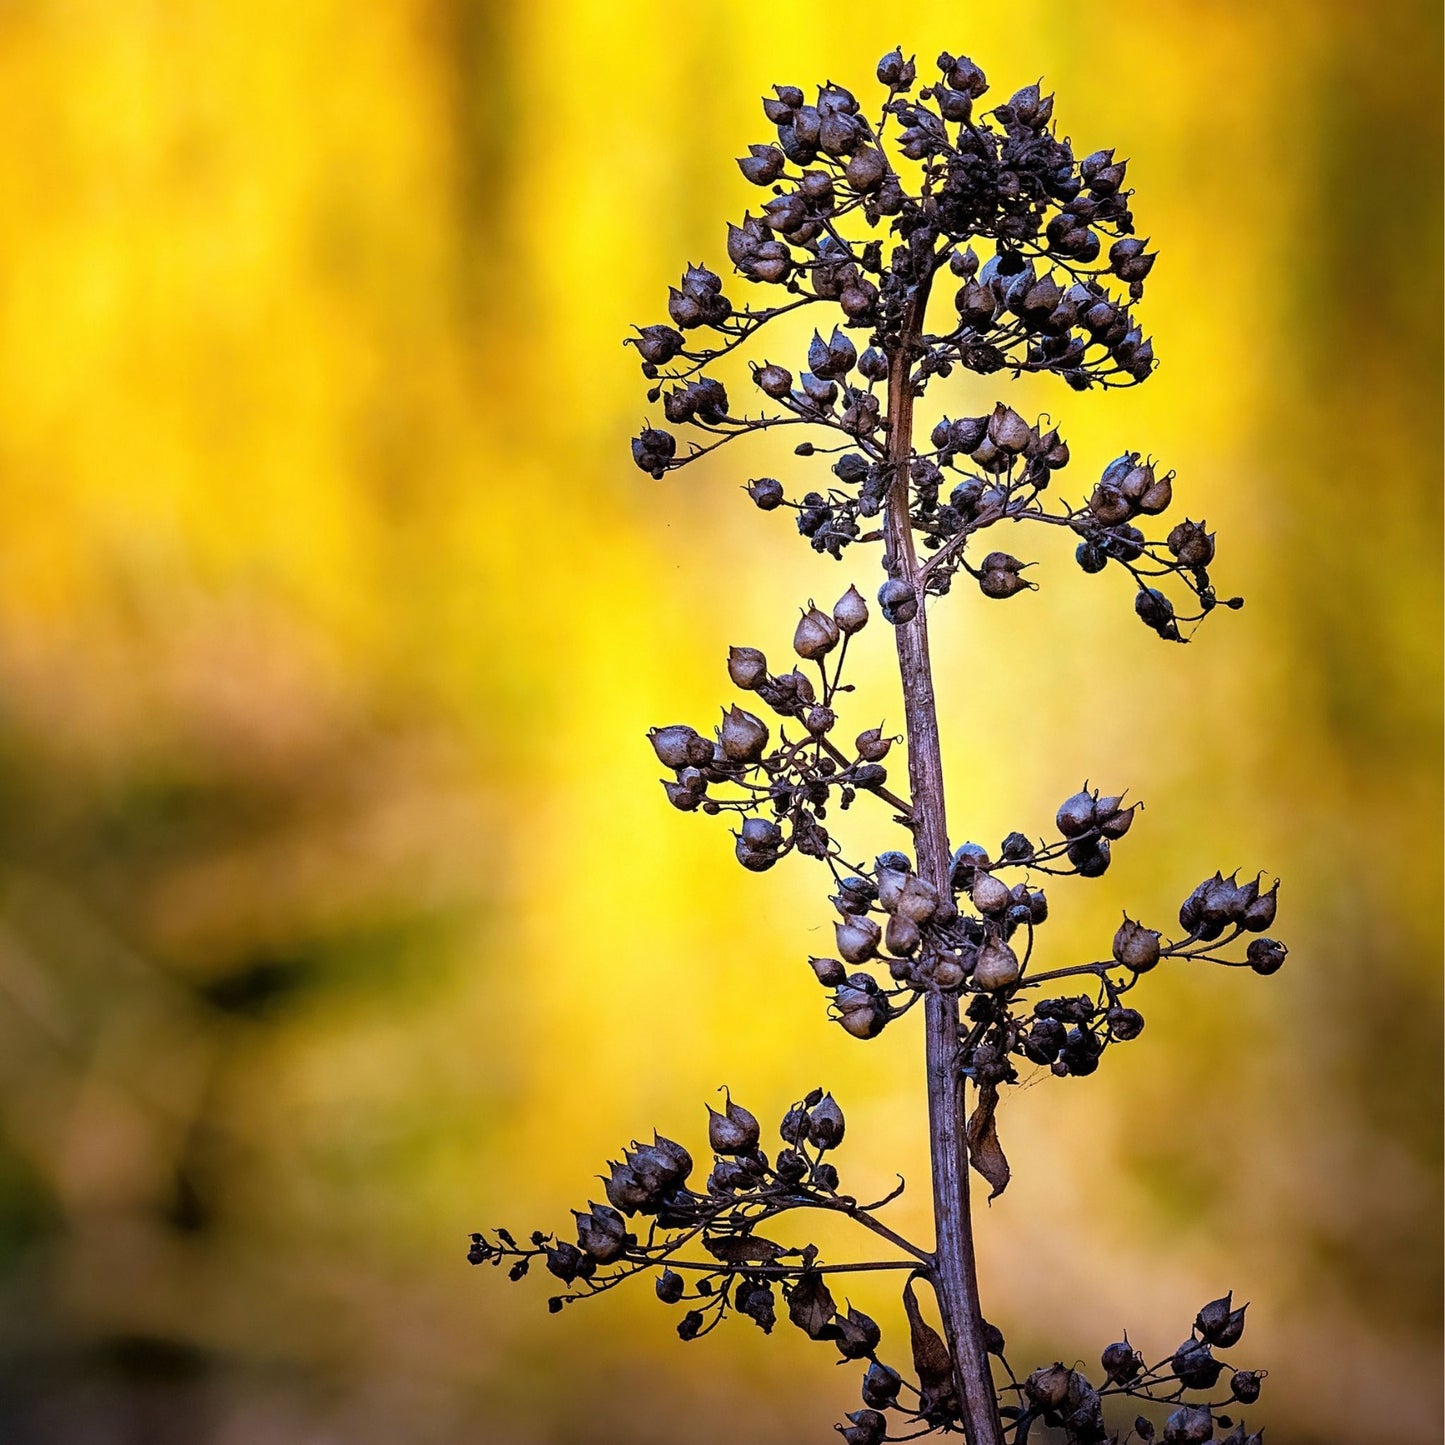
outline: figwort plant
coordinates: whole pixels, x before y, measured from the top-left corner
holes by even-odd
[[[1226,1295],[1203,1306],[1179,1348],[1149,1364],[1125,1337],[1104,1349],[1098,1373],[1053,1363],[1018,1378],[979,1303],[969,1199],[970,1164],[998,1195],[1010,1178],[995,1119],[1000,1092],[1028,1071],[1081,1078],[1145,1026],[1132,998],[1140,977],[1166,960],[1277,971],[1287,950],[1270,937],[1278,886],[1217,872],[1190,892],[1169,935],[1125,915],[1104,958],[1039,968],[1034,937],[1049,915],[1043,879],[1102,876],[1140,806],[1086,785],[1058,807],[1055,838],[1012,832],[996,848],[949,842],[925,604],[967,573],[987,599],[1007,599],[1032,586],[1024,560],[975,541],[999,524],[1035,523],[1072,530],[1082,570],[1125,574],[1139,619],[1173,642],[1220,604],[1210,576],[1216,541],[1202,522],[1182,520],[1156,542],[1134,524],[1170,508],[1174,476],[1132,449],[1109,462],[1080,503],[1050,502],[1071,453],[1057,430],[1000,402],[986,415],[939,419],[921,446],[913,412],[932,381],[960,368],[977,374],[1053,372],[1075,390],[1142,383],[1156,363],[1132,312],[1156,257],[1135,234],[1125,163],[1107,149],[1078,158],[1052,126],[1053,99],[1033,84],[985,111],[986,76],[970,59],[941,54],[933,83],[915,91],[916,65],[895,49],[876,68],[887,97],[875,122],[848,90],[828,82],[812,102],[788,84],[762,104],[777,140],[751,146],[740,168],[770,199],[729,229],[727,253],[740,277],[780,292],[776,305],[736,304],[715,271],[691,264],[669,297],[670,324],[645,325],[632,340],[669,427],[692,427],[686,446],[666,427],[647,425],[631,444],[636,465],[657,479],[751,433],[792,425],[821,436],[795,446],[798,457],[833,456],[831,481],[793,501],[776,478],[753,478],[746,491],[761,511],[790,509],[813,548],[837,558],[856,544],[880,544],[883,575],[877,604],[897,643],[908,764],[906,795],[884,768],[895,738],[872,726],[839,744],[845,656],[871,609],[853,586],[829,610],[809,603],[796,626],[789,668],[774,672],[760,649],[733,647],[730,680],[761,707],[728,706],[713,738],[680,723],[650,733],[675,808],[734,817],[737,860],[761,872],[792,852],[820,861],[832,879],[837,956],[808,959],[838,1024],[865,1041],[922,1004],[936,1242],[930,1250],[903,1237],[879,1217],[889,1198],[866,1204],[844,1190],[828,1154],[844,1138],[845,1116],[831,1095],[814,1088],[785,1111],[775,1154],[763,1152],[758,1119],[730,1097],[708,1120],[712,1165],[698,1185],[690,1153],[667,1137],[633,1143],[602,1181],[607,1201],[576,1212],[575,1235],[474,1234],[469,1258],[523,1276],[536,1259],[564,1286],[552,1310],[649,1272],[660,1300],[683,1308],[678,1334],[694,1340],[735,1311],[770,1332],[780,1302],[792,1324],[862,1366],[862,1406],[837,1427],[851,1445],[961,1430],[971,1445],[1022,1445],[1037,1424],[1079,1444],[1157,1438],[1152,1415],[1110,1422],[1114,1401],[1157,1408],[1164,1441],[1259,1441],[1231,1413],[1258,1398],[1262,1373],[1223,1360],[1243,1334],[1245,1309]],[[708,367],[790,311],[820,308],[804,371],[761,357],[750,368],[762,409],[738,408]],[[839,1276],[899,1269],[909,1348],[885,1362],[877,1323],[834,1298]],[[846,1216],[889,1247],[888,1258],[826,1263],[814,1245],[782,1242],[776,1225],[806,1209]],[[911,845],[856,862],[833,834],[830,817],[866,796],[882,805]],[[940,1330],[924,1316],[924,1286],[932,1293]]]

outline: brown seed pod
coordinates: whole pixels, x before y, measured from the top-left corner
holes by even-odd
[[[682,723],[653,729],[647,735],[659,760],[667,767],[679,769],[689,766],[702,767],[711,762],[713,757],[713,746],[692,728]]]
[[[1161,935],[1156,930],[1148,929],[1126,916],[1114,936],[1112,950],[1115,960],[1137,973],[1147,972],[1159,962]]]
[[[986,872],[979,871],[976,876],[970,894],[973,904],[982,914],[999,914],[1008,907],[1011,900],[1010,888],[1003,881]]]
[[[933,980],[937,987],[946,991],[957,989],[962,983],[966,975],[962,965],[952,955],[943,955],[935,961],[933,969]]]
[[[994,991],[1009,987],[1018,979],[1020,971],[1018,958],[1010,946],[998,939],[990,939],[979,951],[972,976],[974,982],[981,990]]]
[[[802,615],[795,631],[793,642],[794,650],[806,660],[817,660],[827,655],[838,644],[840,633],[838,625],[830,615],[811,605]]]
[[[1030,1400],[1047,1408],[1056,1409],[1067,1401],[1074,1372],[1059,1362],[1049,1366],[1040,1368],[1028,1376],[1024,1383],[1024,1389]]]
[[[1096,821],[1095,806],[1095,795],[1085,790],[1074,794],[1061,805],[1056,816],[1056,824],[1060,833],[1067,838],[1078,838],[1093,829]]]
[[[889,951],[896,955],[910,956],[918,947],[921,941],[921,932],[917,923],[902,913],[898,912],[890,916],[884,935],[884,941]]]
[[[715,1153],[726,1155],[747,1154],[757,1146],[760,1136],[760,1127],[756,1118],[728,1096],[724,1112],[720,1113],[708,1106],[709,1120],[709,1144]]]
[[[1147,515],[1158,515],[1168,509],[1172,502],[1172,473],[1157,478],[1138,501],[1139,510]]]
[[[881,726],[865,730],[858,735],[855,741],[855,746],[859,757],[868,762],[879,762],[886,757],[891,748],[894,738],[882,736]]]
[[[755,690],[767,677],[767,661],[765,655],[758,649],[747,647],[730,647],[728,659],[728,670],[730,678],[735,685],[745,690]]]
[[[769,738],[769,729],[759,718],[734,705],[724,713],[723,722],[718,735],[724,756],[730,761],[750,764],[760,761]]]
[[[938,892],[931,882],[911,873],[906,878],[896,904],[897,914],[921,925],[932,919],[938,911],[940,901]]]
[[[988,439],[997,448],[1004,452],[1015,454],[1023,452],[1033,437],[1033,431],[1021,415],[1003,403],[998,403],[988,422]]]
[[[875,956],[881,937],[881,929],[871,918],[855,916],[835,924],[836,941],[839,953],[843,959],[851,963],[862,963]]]
[[[834,606],[832,615],[839,629],[846,635],[852,635],[862,630],[869,620],[869,614],[866,602],[855,586],[851,586]]]
[[[835,958],[810,956],[808,962],[821,984],[827,987],[836,987],[845,981],[846,971],[841,961]]]

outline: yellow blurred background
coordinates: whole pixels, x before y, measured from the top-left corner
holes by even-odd
[[[1039,831],[1084,776],[1149,803],[1106,880],[1053,889],[1049,945],[1062,961],[1109,938],[1121,906],[1158,922],[1215,866],[1283,875],[1284,972],[1151,976],[1145,1035],[1089,1078],[1011,1092],[999,1115],[1016,1182],[979,1220],[986,1305],[1019,1364],[1095,1358],[1122,1327],[1151,1355],[1171,1351],[1202,1302],[1227,1288],[1254,1301],[1242,1356],[1272,1371],[1256,1412],[1278,1442],[1439,1441],[1440,13],[1427,3],[940,4],[803,7],[451,0],[3,0],[0,43],[0,1438],[21,1443],[506,1445],[819,1440],[856,1398],[856,1375],[786,1325],[766,1340],[745,1320],[685,1347],[647,1284],[548,1319],[540,1280],[517,1287],[462,1260],[469,1228],[565,1224],[609,1155],[654,1124],[694,1145],[723,1081],[768,1122],[815,1082],[835,1090],[851,1121],[840,1164],[859,1193],[909,1175],[899,1226],[927,1232],[916,1020],[863,1047],[829,1024],[805,963],[830,915],[811,866],[743,875],[721,824],[668,809],[643,730],[716,716],[730,642],[783,652],[799,602],[877,586],[871,555],[821,560],[735,489],[770,466],[800,482],[806,465],[761,447],[654,484],[627,457],[643,399],[626,328],[657,319],[685,260],[723,261],[723,222],[757,200],[730,159],[767,134],[756,99],[771,82],[869,84],[884,49],[970,52],[1002,95],[1044,74],[1064,133],[1129,154],[1140,227],[1162,251],[1144,311],[1164,364],[1146,388],[1096,397],[1030,384],[1009,398],[1055,417],[1072,446],[1071,492],[1126,445],[1178,467],[1178,510],[1219,528],[1221,588],[1250,598],[1177,649],[1140,628],[1118,579],[1083,577],[1060,538],[1037,543],[1043,589],[1000,607],[963,588],[934,612],[954,839]],[[864,633],[853,722],[898,721],[885,634]],[[1000,389],[975,377],[936,387],[938,407],[979,411]],[[848,832],[859,854],[895,841],[859,807]],[[896,1333],[897,1305],[869,1283],[855,1297]]]

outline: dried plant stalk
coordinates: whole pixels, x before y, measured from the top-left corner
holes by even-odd
[[[939,419],[925,448],[915,438],[915,408],[933,381],[953,373],[1052,372],[1076,390],[1142,383],[1155,369],[1154,351],[1132,315],[1156,258],[1135,235],[1125,164],[1106,149],[1077,160],[1052,127],[1053,98],[1030,85],[987,113],[976,106],[988,83],[973,61],[944,53],[934,83],[916,90],[916,65],[895,49],[877,67],[887,98],[873,123],[850,91],[828,82],[811,105],[797,87],[779,86],[763,107],[778,136],[738,162],[748,180],[773,191],[761,214],[729,227],[728,255],[744,280],[783,291],[778,305],[737,306],[714,271],[690,265],[669,299],[670,324],[645,325],[632,340],[669,426],[693,429],[685,452],[673,431],[648,424],[632,443],[638,467],[660,478],[742,437],[786,425],[824,434],[795,447],[797,456],[834,455],[830,488],[791,501],[776,478],[751,478],[747,492],[761,511],[790,510],[814,549],[839,558],[852,546],[881,545],[880,612],[895,631],[907,749],[908,797],[895,793],[884,763],[895,740],[866,727],[847,749],[836,741],[849,640],[871,621],[865,598],[851,586],[830,610],[807,603],[794,630],[792,670],[774,673],[758,648],[732,648],[729,678],[780,719],[777,728],[733,702],[711,739],[682,723],[649,734],[677,809],[736,815],[735,854],[746,869],[764,872],[792,851],[824,863],[835,889],[837,956],[808,960],[841,1026],[866,1040],[922,1002],[935,1232],[931,1251],[903,1237],[878,1216],[894,1196],[865,1205],[844,1191],[829,1154],[845,1136],[844,1114],[832,1096],[814,1088],[784,1113],[776,1156],[763,1152],[759,1120],[730,1097],[708,1116],[713,1166],[698,1190],[687,1150],[657,1133],[610,1165],[604,1203],[576,1212],[576,1241],[538,1231],[523,1245],[504,1229],[472,1236],[471,1262],[506,1265],[515,1280],[537,1259],[566,1286],[553,1310],[647,1271],[665,1304],[688,1303],[677,1333],[694,1340],[735,1312],[772,1331],[780,1292],[791,1324],[866,1365],[859,1408],[838,1428],[850,1445],[961,1431],[971,1445],[1022,1445],[1039,1424],[1075,1445],[1157,1438],[1152,1414],[1111,1422],[1106,1404],[1125,1399],[1166,1412],[1162,1440],[1256,1442],[1231,1411],[1258,1398],[1263,1372],[1229,1367],[1216,1352],[1239,1343],[1246,1313],[1227,1294],[1200,1309],[1187,1341],[1150,1366],[1125,1338],[1103,1350],[1099,1383],[1058,1362],[1018,1378],[980,1305],[970,1204],[970,1167],[999,1195],[1011,1177],[996,1123],[1000,1094],[1032,1066],[1065,1078],[1091,1075],[1108,1048],[1138,1037],[1145,1020],[1125,997],[1161,960],[1277,971],[1287,950],[1270,937],[1279,886],[1215,873],[1185,898],[1175,939],[1124,916],[1105,958],[1040,969],[1034,937],[1049,915],[1041,878],[1102,876],[1139,806],[1085,787],[1058,808],[1055,841],[1011,832],[996,851],[949,839],[926,606],[968,575],[986,599],[1006,600],[1033,588],[1025,562],[1002,550],[971,556],[977,535],[1004,522],[1069,527],[1083,571],[1127,574],[1139,618],[1165,640],[1178,641],[1220,604],[1210,574],[1216,540],[1202,522],[1179,521],[1160,544],[1135,526],[1172,505],[1173,476],[1131,450],[1108,464],[1079,503],[1049,501],[1071,454],[1058,432],[1000,402],[986,416]],[[816,328],[801,375],[767,359],[752,364],[752,383],[772,407],[740,413],[709,366],[794,309],[838,307],[829,336]],[[840,1273],[901,1270],[913,1379],[880,1357],[881,1329],[863,1312],[838,1308],[827,1281]],[[775,1221],[808,1209],[844,1214],[891,1249],[888,1258],[835,1262],[775,1238]],[[866,796],[882,804],[912,846],[851,862],[830,819]],[[931,1287],[943,1332],[927,1322],[917,1281]],[[1172,579],[1195,603],[1182,613],[1160,584]],[[960,282],[948,306],[936,282]]]

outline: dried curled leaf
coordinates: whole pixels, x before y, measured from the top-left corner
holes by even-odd
[[[704,1237],[702,1241],[705,1249],[716,1259],[728,1264],[771,1263],[786,1251],[784,1247],[772,1241],[753,1235],[714,1235]]]
[[[944,1340],[923,1317],[915,1295],[915,1275],[910,1275],[903,1291],[903,1302],[910,1327],[912,1354],[921,1392],[920,1411],[930,1422],[958,1418],[959,1411],[951,1358]]]
[[[834,1300],[821,1274],[813,1271],[807,1271],[794,1282],[788,1297],[789,1319],[813,1340],[835,1339],[838,1332],[831,1322],[836,1312]]]
[[[998,1098],[997,1086],[990,1084],[980,1086],[978,1103],[965,1128],[965,1135],[970,1163],[991,1185],[990,1201],[1002,1193],[1010,1181],[1011,1171],[998,1139],[995,1115]]]

